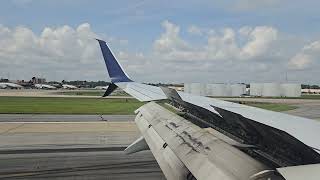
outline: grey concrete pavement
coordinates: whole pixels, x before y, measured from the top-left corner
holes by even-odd
[[[134,121],[135,115],[64,115],[54,114],[50,115],[50,114],[46,115],[42,114],[0,114],[0,122],[85,122],[102,121],[119,122],[123,122]]]
[[[146,151],[131,155],[125,155],[122,151],[125,147],[139,137],[140,133],[133,122],[22,122],[0,122],[0,179],[47,179],[51,180],[60,179],[79,179],[83,180],[92,179],[127,179],[158,180],[165,179],[158,165],[150,151]]]
[[[160,180],[165,179],[158,165],[150,151],[141,152],[130,156],[126,155],[121,151],[107,151],[103,152],[79,152],[57,153],[46,153],[24,154],[0,154],[0,179],[47,179],[51,180],[56,179],[66,179],[78,180],[96,179],[111,180],[129,179],[152,180]]]

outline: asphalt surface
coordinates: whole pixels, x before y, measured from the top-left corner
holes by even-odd
[[[150,151],[145,151],[130,155],[124,155],[123,150],[141,135],[133,122],[117,122],[95,121],[93,122],[0,122],[0,180],[5,179],[46,179],[50,180],[63,179],[78,179],[82,180],[93,179],[127,179],[158,180],[165,179],[155,159]]]
[[[52,114],[54,115],[33,114],[0,114],[0,122],[89,122],[100,121],[121,122],[125,122],[134,121],[135,117],[135,115],[60,115]]]
[[[68,179],[73,180],[77,179],[81,180],[94,179],[108,180],[129,179],[152,180],[158,180],[165,179],[157,163],[151,153],[148,151],[137,153],[133,155],[126,155],[121,151],[103,151],[97,152],[93,151],[85,152],[78,152],[45,153],[17,154],[0,154],[0,179],[48,179],[52,180],[59,179]]]

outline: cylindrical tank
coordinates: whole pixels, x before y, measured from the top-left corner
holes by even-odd
[[[231,85],[231,96],[240,96],[244,94],[246,94],[246,85],[242,84],[235,84]]]
[[[232,96],[232,85],[231,84],[227,84],[225,85],[225,89],[224,96],[227,97]]]
[[[263,85],[262,96],[267,97],[280,97],[281,93],[281,91],[280,84],[278,83],[264,83]]]
[[[189,91],[187,91],[191,94],[203,96],[206,96],[206,84],[196,83],[189,83],[191,84],[187,85],[187,88],[189,88]]]
[[[263,84],[261,83],[250,83],[250,96],[260,96],[258,97],[262,96],[262,94]]]
[[[301,95],[301,84],[287,83],[283,83],[285,84],[281,84],[281,96],[286,97],[300,97]]]
[[[228,96],[228,93],[226,92],[227,90],[227,88],[225,84],[207,84],[207,95],[210,96]]]
[[[186,93],[190,93],[190,84],[188,83],[184,83],[184,92]]]

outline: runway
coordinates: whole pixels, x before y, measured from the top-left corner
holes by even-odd
[[[158,165],[150,151],[145,151],[131,155],[125,155],[123,151],[127,146],[140,136],[140,133],[133,122],[117,122],[96,121],[92,122],[0,122],[0,179],[94,179],[146,179],[156,180],[165,179]]]
[[[125,122],[134,121],[135,115],[64,115],[54,114],[50,115],[36,114],[0,114],[0,122],[89,122],[100,121],[121,122]]]
[[[122,153],[122,151],[105,151],[101,152],[77,152],[45,153],[21,154],[0,154],[0,179],[69,179],[79,179],[83,180],[92,179],[110,180],[117,179],[130,179],[153,180],[160,180],[165,179],[157,163],[150,152],[142,152],[129,156]]]

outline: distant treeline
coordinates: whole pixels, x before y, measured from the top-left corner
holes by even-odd
[[[302,84],[301,87],[303,89],[320,89],[320,86],[316,85],[308,85]]]

